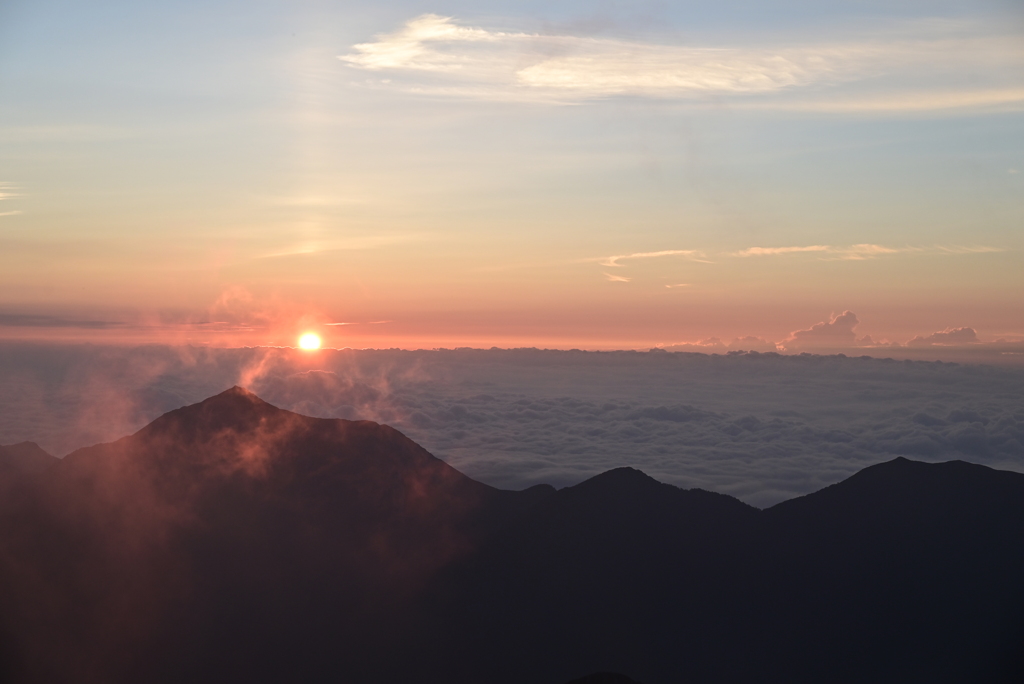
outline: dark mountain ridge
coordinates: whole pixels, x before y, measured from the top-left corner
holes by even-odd
[[[0,674],[6,682],[206,681],[525,682],[560,684],[593,672],[625,672],[643,682],[1015,681],[1024,671],[1016,649],[1024,634],[1024,476],[961,462],[926,464],[900,458],[868,468],[838,484],[762,511],[725,495],[664,485],[633,468],[618,468],[559,491],[543,485],[521,492],[501,491],[467,478],[392,428],[372,422],[316,419],[277,409],[244,389],[234,388],[200,403],[169,412],[128,438],[79,450],[32,476],[18,472],[5,480],[15,493],[0,500]]]

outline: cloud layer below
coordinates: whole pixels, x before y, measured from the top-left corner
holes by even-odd
[[[766,505],[829,485],[870,464],[902,454],[925,460],[962,459],[1024,472],[1024,370],[835,356],[756,354],[717,355],[653,352],[566,352],[533,350],[325,351],[312,355],[282,349],[243,349],[52,347],[0,344],[0,445],[32,439],[56,454],[128,434],[165,411],[200,400],[236,383],[249,387],[274,404],[312,416],[375,420],[393,425],[470,476],[500,487],[520,488],[545,481],[562,487],[616,466],[633,465],[667,482],[730,493],[756,505]]]

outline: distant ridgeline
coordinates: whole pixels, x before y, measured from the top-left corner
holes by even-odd
[[[0,679],[7,682],[433,682],[480,684],[755,682],[1020,682],[1024,671],[1024,476],[961,462],[926,464],[900,458],[874,466],[821,491],[761,511],[726,495],[672,487],[631,468],[618,468],[561,491],[543,485],[519,492],[498,490],[467,478],[390,427],[368,422],[308,418],[276,408],[236,387],[203,402],[170,412],[130,437],[77,451],[58,461],[30,443],[0,447]]]

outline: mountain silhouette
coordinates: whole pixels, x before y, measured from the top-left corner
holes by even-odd
[[[828,675],[839,661],[846,663],[848,681],[880,680],[876,661],[884,662],[889,681],[998,681],[1005,672],[1023,673],[1022,662],[1006,640],[1019,638],[1024,624],[1024,594],[1013,585],[1024,566],[1024,475],[958,461],[930,464],[899,458],[867,468],[838,484],[765,510],[772,559],[765,575],[780,584],[799,569],[804,581],[791,586],[772,608],[805,615],[802,634],[810,653],[800,667]]]
[[[385,642],[374,630],[390,632],[406,615],[401,609],[432,572],[461,555],[544,491],[504,492],[469,479],[388,426],[367,422],[308,418],[272,406],[237,386],[198,404],[171,411],[128,438],[77,450],[61,460],[24,517],[34,518],[45,532],[32,539],[38,581],[58,595],[72,591],[73,599],[40,624],[40,637],[69,628],[66,675],[76,680],[95,670],[97,681],[111,676],[153,681],[155,664],[165,680],[243,678],[273,681],[303,673],[296,663],[310,663],[309,678],[320,672],[324,638],[329,635],[335,651],[357,664]],[[23,667],[47,669],[47,678],[65,677],[49,662],[28,662]],[[125,633],[106,624],[113,617],[134,627]],[[116,659],[114,675],[107,668]]]
[[[431,682],[564,684],[571,681],[714,682],[901,682],[1018,681],[1024,670],[1019,648],[1024,632],[1024,476],[961,462],[929,464],[899,459],[872,466],[833,486],[762,511],[726,495],[665,485],[632,468],[618,468],[559,491],[545,485],[518,492],[498,490],[468,478],[388,426],[370,422],[312,418],[281,410],[238,387],[164,415],[132,436],[82,449],[14,480],[0,507],[0,679],[15,682]]]
[[[0,477],[19,475],[35,475],[44,472],[60,460],[49,454],[33,442],[22,442],[17,444],[7,445],[0,445]]]

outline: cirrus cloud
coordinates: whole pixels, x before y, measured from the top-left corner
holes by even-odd
[[[600,265],[612,267],[619,267],[623,266],[619,261],[626,260],[652,258],[667,256],[685,256],[693,258],[698,258],[702,256],[701,252],[694,250],[663,250],[661,251],[636,253],[597,258],[591,261],[597,261]]]
[[[863,243],[846,246],[820,245],[771,247],[752,247],[730,254],[737,257],[753,257],[810,254],[817,254],[826,259],[851,260],[862,260],[897,254],[926,254],[949,255],[996,253],[1006,251],[1003,248],[988,246],[943,245],[893,247],[868,243]]]
[[[14,184],[6,182],[0,182],[0,201],[5,201],[22,196],[17,192],[18,188]],[[20,210],[9,210],[0,212],[0,217],[18,215],[24,213]]]
[[[375,41],[353,45],[353,52],[339,58],[351,66],[374,71],[405,71],[454,75],[463,86],[488,84],[580,94],[585,97],[631,93],[654,95],[711,92],[766,92],[813,81],[841,69],[838,60],[828,58],[828,53],[840,58],[845,50],[758,50],[660,45],[609,39],[499,31],[462,26],[449,17],[427,14],[412,19],[396,32],[378,35]]]
[[[882,27],[861,38],[788,42],[784,45],[705,45],[658,43],[600,37],[499,30],[465,25],[450,17],[428,13],[411,19],[396,31],[377,35],[373,41],[356,44],[339,59],[354,68],[388,75],[375,85],[414,92],[497,100],[519,99],[570,102],[621,95],[699,99],[734,95],[738,104],[788,109],[854,113],[1018,106],[1024,104],[1024,91],[1011,75],[1024,63],[1024,52],[1013,35],[979,34],[974,27],[956,22],[923,22]],[[833,88],[855,82],[869,86],[854,93],[832,92],[822,101],[821,87]],[[808,90],[810,98],[759,98],[801,90]]]

